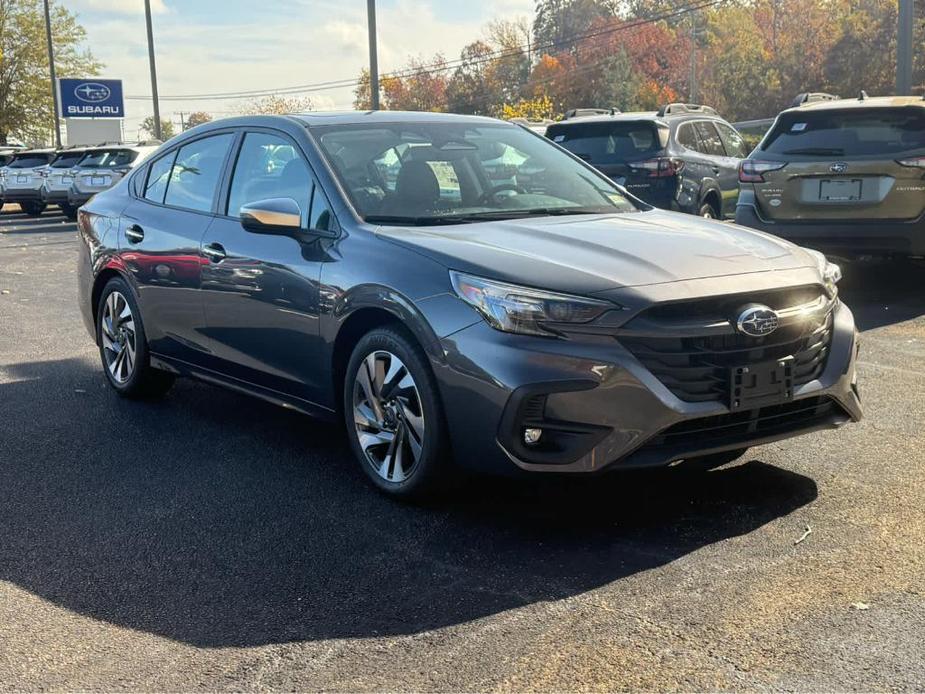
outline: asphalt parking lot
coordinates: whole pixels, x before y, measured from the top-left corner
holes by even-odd
[[[7,205],[0,222],[0,689],[445,690],[604,689],[925,690],[925,291],[925,268],[899,265],[847,268],[842,292],[864,331],[860,370],[867,419],[859,425],[754,449],[743,463],[692,478],[676,470],[574,481],[483,481],[429,507],[404,506],[383,498],[367,485],[339,429],[202,383],[180,382],[162,403],[123,402],[104,384],[95,347],[81,324],[75,298],[75,232],[55,210],[31,220]]]

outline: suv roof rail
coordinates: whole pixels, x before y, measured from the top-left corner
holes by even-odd
[[[866,91],[862,89],[859,93],[858,98],[859,101],[863,101],[869,99],[868,95]]]
[[[621,113],[621,111],[614,107],[609,108],[576,108],[567,110],[564,115],[563,120],[600,115],[616,115]]]
[[[555,123],[554,120],[547,118],[532,119],[525,117],[514,117],[509,120],[511,123],[525,126],[548,125]]]
[[[798,94],[794,99],[790,107],[796,107],[808,103],[823,101],[829,101],[838,100],[840,96],[822,92],[808,92]]]
[[[704,113],[712,115],[718,115],[718,113],[714,108],[702,104],[684,103],[679,102],[677,103],[671,103],[663,105],[657,112],[657,117],[663,117],[669,115],[673,115],[691,113]]]

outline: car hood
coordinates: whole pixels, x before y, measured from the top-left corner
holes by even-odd
[[[452,269],[519,284],[584,294],[623,288],[722,276],[817,267],[814,258],[798,246],[763,233],[728,224],[681,214],[654,210],[635,213],[536,218],[432,227],[379,227],[377,233],[388,240],[421,253]]]

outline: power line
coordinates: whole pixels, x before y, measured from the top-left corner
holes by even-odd
[[[501,49],[488,53],[476,60],[456,59],[433,65],[423,70],[411,68],[382,75],[380,80],[400,78],[415,75],[424,75],[443,72],[465,64],[474,66],[517,55],[527,48],[535,52],[558,46],[573,44],[581,40],[622,32],[641,26],[671,19],[718,5],[729,0],[707,0],[698,4],[681,8],[648,18],[639,19],[616,26],[571,36],[552,42],[532,46],[529,44]],[[164,101],[201,101],[256,98],[267,96],[303,94],[358,86],[361,82],[355,78],[337,80],[299,85],[275,89],[164,96],[159,97]],[[147,100],[151,96],[139,96],[131,95],[124,98],[135,100]]]

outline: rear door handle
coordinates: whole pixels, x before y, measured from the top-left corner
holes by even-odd
[[[202,253],[212,261],[217,263],[226,258],[226,253],[224,248],[218,243],[213,243],[202,247]]]
[[[129,242],[135,244],[141,242],[144,238],[144,232],[142,228],[136,224],[134,224],[125,229],[125,235]]]
[[[721,171],[721,168],[717,166],[713,166],[712,169],[714,174],[719,175]]]

